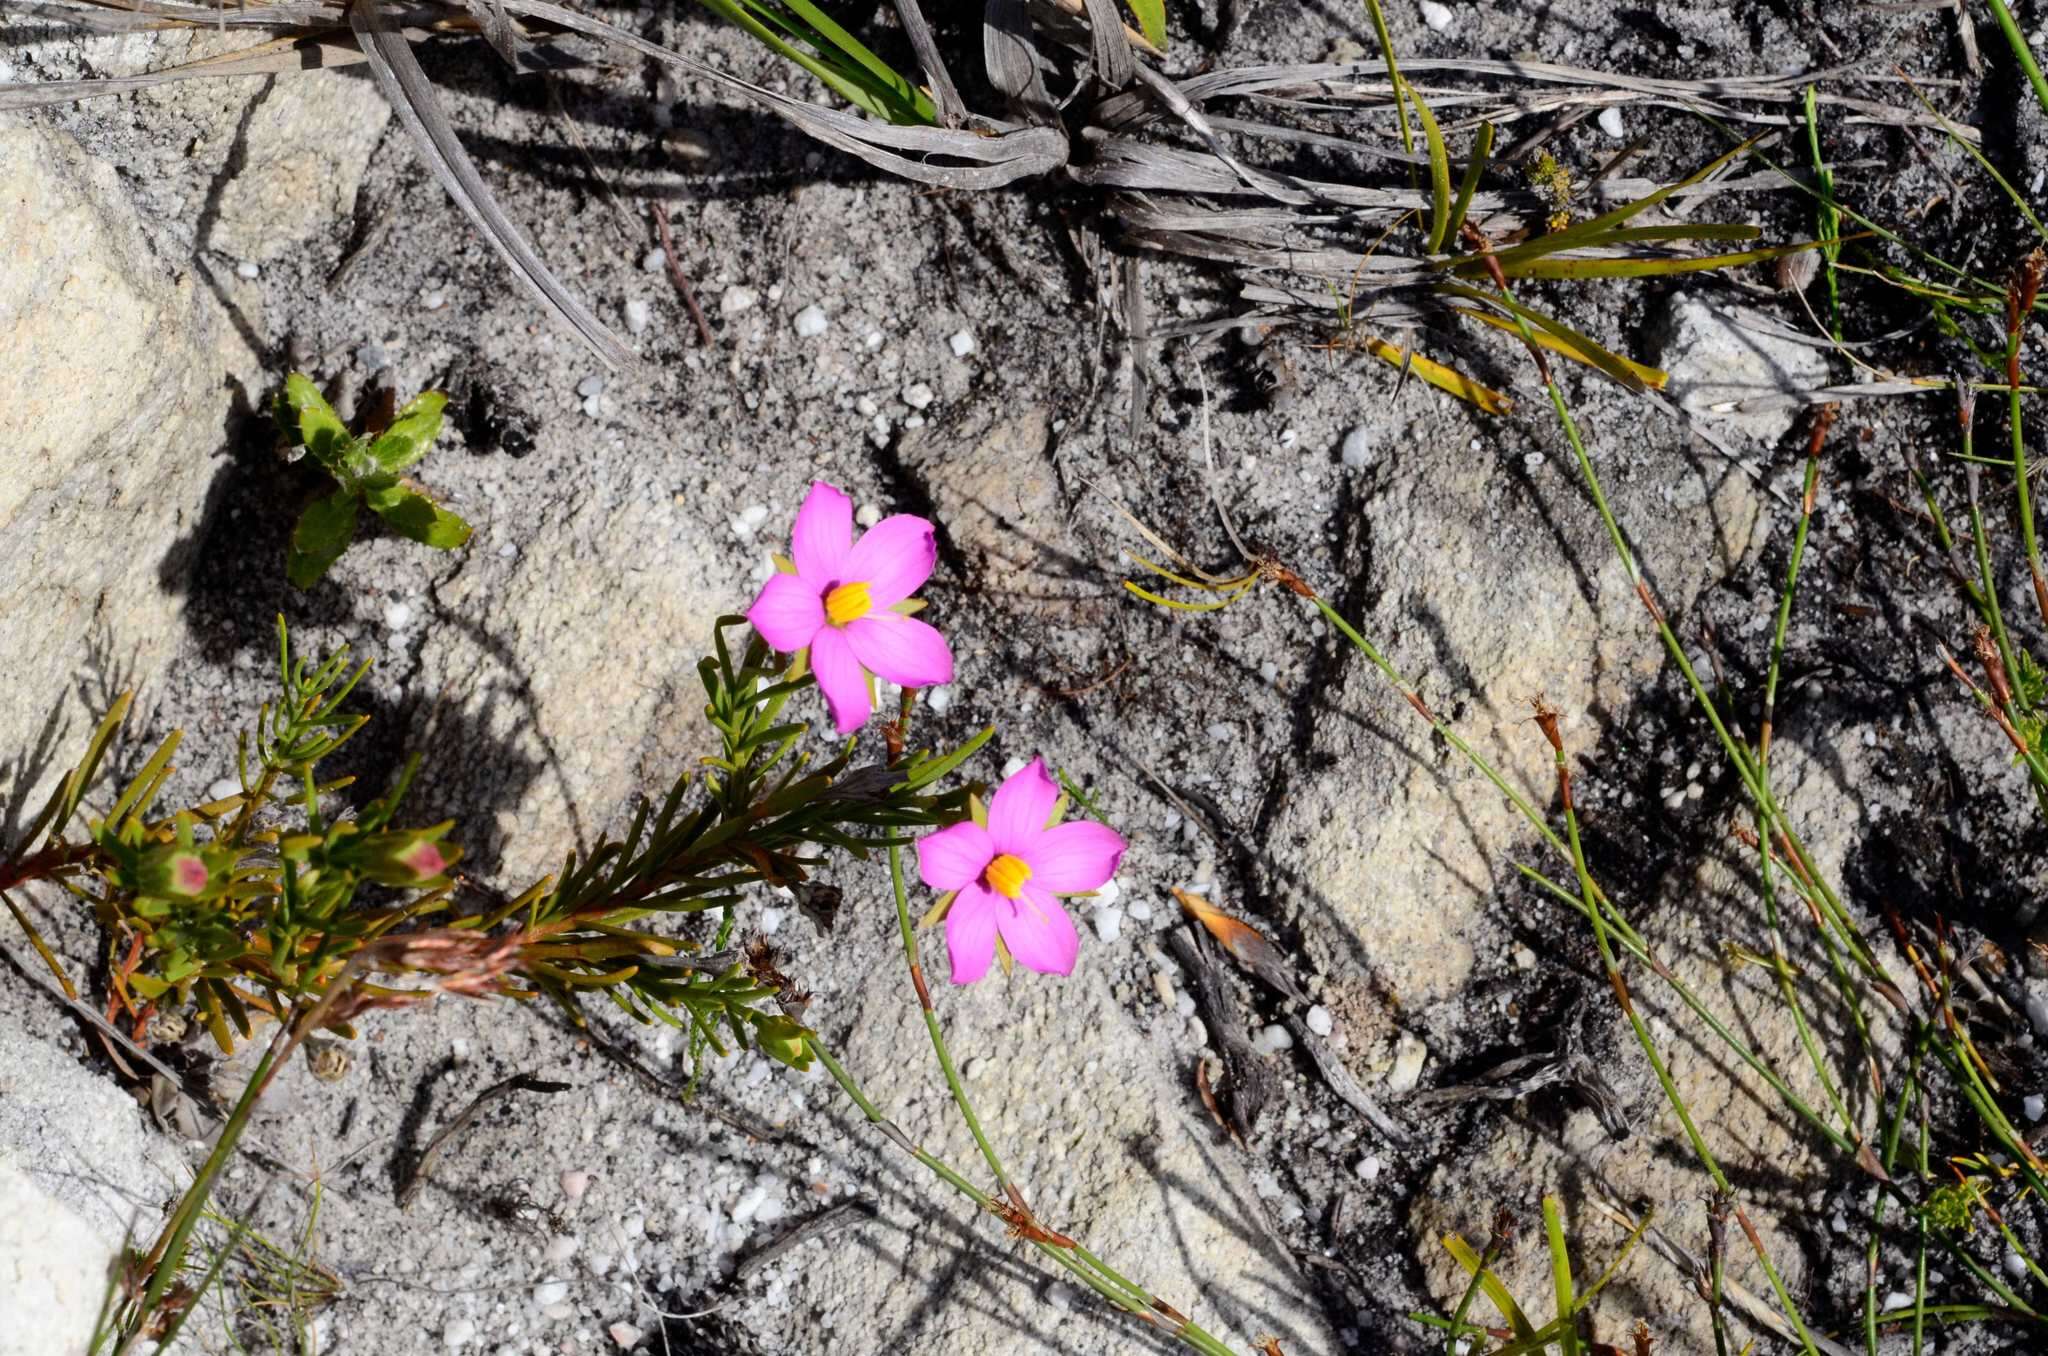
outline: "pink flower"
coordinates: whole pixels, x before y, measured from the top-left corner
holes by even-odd
[[[958,892],[945,918],[953,983],[971,983],[985,975],[999,934],[1011,955],[1028,970],[1065,976],[1072,971],[1078,952],[1077,930],[1055,896],[1092,891],[1111,879],[1128,844],[1114,830],[1090,821],[1071,821],[1047,828],[1060,792],[1040,757],[1004,781],[989,802],[986,827],[968,820],[923,838],[916,844],[922,880],[937,890]]]
[[[809,662],[839,734],[850,734],[864,724],[873,710],[868,672],[908,689],[952,682],[953,658],[945,640],[933,627],[892,610],[930,577],[936,554],[934,527],[927,519],[906,514],[885,518],[853,542],[851,500],[834,486],[815,481],[796,517],[792,540],[795,574],[779,573],[767,582],[746,615],[756,630],[777,652],[792,654],[809,649]]]

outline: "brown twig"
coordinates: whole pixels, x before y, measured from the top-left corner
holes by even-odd
[[[690,281],[683,271],[677,259],[666,205],[657,201],[649,204],[664,254],[668,275],[692,318],[704,347],[716,348],[716,340],[702,310]]]

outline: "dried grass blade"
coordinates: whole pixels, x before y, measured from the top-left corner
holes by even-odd
[[[958,127],[965,119],[967,110],[953,82],[917,0],[895,0],[895,7],[901,23],[917,57],[934,101],[938,118],[946,127]]]
[[[338,69],[362,63],[365,59],[349,35],[281,37],[241,51],[215,55],[140,75],[71,80],[0,84],[0,111],[71,103],[85,99],[127,94],[182,80],[281,73],[297,70]]]
[[[637,369],[637,359],[609,329],[560,283],[498,204],[458,140],[406,38],[377,0],[356,0],[348,19],[378,84],[438,179],[479,230],[498,250],[524,285],[600,359],[615,369]]]
[[[1761,233],[1758,227],[1748,225],[1675,224],[1669,225],[1619,228],[1605,233],[1595,240],[1563,239],[1565,232],[1544,235],[1523,244],[1496,251],[1490,256],[1509,276],[1523,276],[1515,271],[1531,261],[1576,248],[1592,247],[1611,248],[1634,244],[1672,242],[1753,240]],[[1474,255],[1459,259],[1450,271],[1462,276],[1476,276],[1488,272],[1486,258]]]
[[[1065,134],[1056,127],[1022,127],[977,120],[975,128],[955,131],[923,125],[901,125],[870,121],[842,110],[817,107],[744,81],[610,24],[542,0],[504,0],[511,12],[529,15],[642,54],[753,98],[812,136],[900,177],[937,186],[985,190],[1064,166],[1068,152]],[[950,157],[962,164],[933,163],[933,157]]]
[[[1112,90],[1120,90],[1132,83],[1137,67],[1124,34],[1124,25],[1115,0],[1085,0],[1086,17],[1090,31],[1091,51],[1098,77]]]

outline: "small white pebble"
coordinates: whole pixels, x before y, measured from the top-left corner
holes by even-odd
[[[1135,900],[1132,904],[1126,907],[1126,912],[1133,921],[1144,923],[1149,923],[1153,917],[1153,910],[1151,905],[1143,900]]]
[[[579,1170],[570,1170],[562,1173],[559,1180],[562,1194],[566,1200],[572,1204],[579,1202],[587,1192],[593,1180],[590,1172]]]
[[[1364,424],[1351,429],[1344,437],[1341,447],[1341,459],[1344,466],[1355,471],[1369,467],[1373,459],[1373,449],[1370,431]]]
[[[667,257],[664,250],[658,247],[649,250],[642,258],[640,266],[643,271],[654,272],[662,269],[666,266]]]
[[[1121,897],[1122,887],[1118,881],[1113,877],[1097,888],[1096,895],[1098,902],[1105,905],[1113,903]]]
[[[1293,1044],[1293,1037],[1285,1026],[1275,1023],[1267,1026],[1259,1032],[1254,1041],[1255,1046],[1263,1053],[1272,1054],[1289,1049]]]
[[[1399,1039],[1394,1063],[1387,1076],[1387,1088],[1397,1094],[1409,1092],[1417,1086],[1427,1058],[1427,1048],[1411,1034],[1403,1033]]]
[[[2044,996],[2040,993],[2032,993],[2025,1000],[2025,1014],[2038,1037],[2048,1038],[2048,996]]]
[[[1906,1309],[1912,1304],[1911,1297],[1899,1291],[1892,1291],[1885,1296],[1882,1307],[1881,1312],[1894,1312]]]
[[[511,542],[505,542],[498,550],[499,557],[506,560],[516,559],[518,552],[518,544]]]
[[[559,1235],[550,1240],[543,1253],[544,1261],[555,1264],[564,1263],[574,1256],[580,1245],[580,1238],[575,1235]]]
[[[821,308],[814,304],[805,307],[794,316],[793,327],[798,337],[813,338],[824,334],[829,326],[829,322],[825,313]]]
[[[963,1077],[969,1082],[978,1081],[985,1075],[989,1067],[989,1062],[986,1058],[977,1056],[968,1058],[962,1067]]]
[[[1105,943],[1116,942],[1120,936],[1123,914],[1121,910],[1113,907],[1103,907],[1096,910],[1093,921],[1095,929],[1101,941]]]
[[[1533,451],[1524,455],[1523,462],[1526,472],[1532,473],[1540,469],[1547,461],[1546,455],[1540,451]]]
[[[1445,34],[1451,30],[1454,20],[1453,10],[1436,0],[1420,0],[1419,8],[1425,24],[1433,31]]]
[[[424,292],[421,299],[423,307],[429,311],[437,311],[445,307],[447,300],[445,291],[437,288]]]
[[[569,1289],[568,1283],[558,1279],[551,1279],[535,1287],[533,1294],[535,1302],[543,1307],[561,1303],[566,1299]]]
[[[1374,1155],[1367,1155],[1358,1161],[1354,1169],[1357,1175],[1361,1180],[1369,1183],[1375,1181],[1379,1175],[1383,1165],[1378,1156]]]
[[[953,355],[959,359],[964,359],[976,351],[976,341],[970,332],[962,330],[951,336],[948,342]]]
[[[244,280],[255,280],[260,274],[259,265],[252,261],[241,261],[236,268],[237,276]]]
[[[384,611],[384,621],[387,628],[393,631],[402,631],[411,623],[413,616],[411,606],[400,601],[389,604]]]
[[[871,396],[863,395],[856,399],[854,407],[856,413],[863,419],[873,419],[879,412],[879,406]]]
[[[580,407],[582,411],[587,417],[595,419],[600,417],[602,410],[602,395],[592,395],[583,400]]]
[[[1615,140],[1623,140],[1626,136],[1626,129],[1622,112],[1619,106],[1610,106],[1601,112],[1596,121],[1599,128],[1604,134]]]
[[[466,1318],[461,1318],[449,1322],[443,1331],[443,1345],[450,1349],[456,1349],[466,1345],[477,1336],[477,1326],[474,1321]]]
[[[2029,1123],[2040,1122],[2048,1111],[2048,1103],[2044,1103],[2044,1097],[2039,1094],[2030,1094],[2022,1099],[2022,1113]]]
[[[601,375],[591,375],[584,378],[577,386],[576,393],[579,397],[587,398],[601,394],[605,388],[605,378]]]
[[[610,1337],[621,1349],[629,1350],[638,1345],[645,1335],[642,1329],[624,1321],[611,1324],[607,1330]]]
[[[935,399],[935,394],[927,383],[918,382],[905,386],[901,392],[901,398],[904,404],[917,411],[923,411],[932,405]]]
[[[1327,1037],[1332,1033],[1334,1025],[1332,1016],[1326,1008],[1318,1004],[1310,1007],[1305,1015],[1305,1023],[1309,1030],[1320,1037]]]
[[[933,713],[942,715],[952,707],[954,700],[953,688],[949,685],[940,685],[926,690],[925,703]]]
[[[856,513],[856,521],[864,528],[870,528],[876,525],[882,518],[882,512],[878,505],[868,503],[860,506]]]
[[[207,789],[208,800],[219,800],[240,794],[242,790],[241,782],[233,778],[221,778],[211,783]]]
[[[1027,766],[1026,760],[1016,757],[1011,757],[1004,765],[1002,775],[1006,780]]]
[[[759,302],[758,293],[737,283],[726,288],[721,297],[720,306],[721,314],[729,317],[738,315],[753,308]]]
[[[651,309],[648,303],[638,298],[627,300],[624,307],[624,317],[626,326],[629,333],[636,336],[642,334],[648,329],[651,322]]]
[[[1195,999],[1189,994],[1184,992],[1178,994],[1175,1001],[1175,1011],[1177,1015],[1184,1019],[1194,1016],[1197,1006]]]
[[[1515,965],[1520,969],[1526,971],[1534,969],[1537,963],[1537,955],[1532,949],[1525,945],[1518,945],[1513,956]]]
[[[2028,1273],[2026,1261],[2021,1255],[2013,1251],[2006,1251],[2003,1260],[2003,1266],[2008,1275],[2016,1279],[2024,1279]]]

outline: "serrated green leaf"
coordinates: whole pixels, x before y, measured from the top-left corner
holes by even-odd
[[[344,488],[309,505],[302,513],[294,529],[287,560],[287,578],[296,589],[312,588],[348,547],[354,536],[359,499],[352,490]]]
[[[470,538],[472,528],[464,519],[442,508],[426,495],[415,490],[401,486],[375,493],[365,498],[370,508],[403,536],[435,549],[450,550],[460,547]]]
[[[294,372],[288,376],[276,406],[276,420],[285,437],[295,445],[303,445],[336,479],[343,479],[351,472],[348,463],[356,441],[310,379],[303,374]]]
[[[402,472],[422,459],[441,433],[446,396],[441,392],[429,391],[418,395],[399,412],[391,426],[370,444],[367,455],[383,470],[392,473]]]
[[[1166,19],[1164,0],[1127,0],[1130,9],[1138,21],[1139,29],[1148,42],[1155,48],[1164,50],[1167,44]]]

